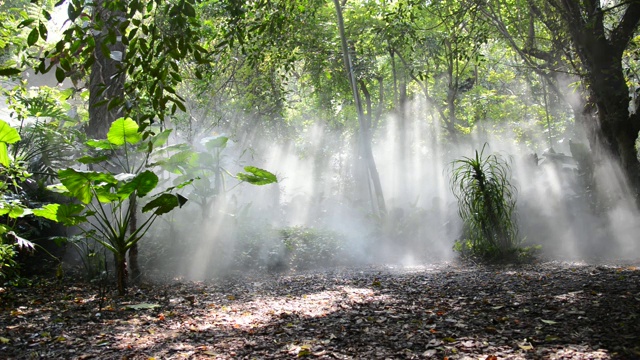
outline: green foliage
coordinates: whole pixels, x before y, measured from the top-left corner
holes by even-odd
[[[159,182],[158,176],[150,170],[142,170],[144,163],[139,166],[134,166],[136,151],[140,151],[143,158],[147,159],[153,148],[154,137],[148,137],[142,146],[134,147],[143,140],[138,126],[132,119],[119,119],[113,122],[105,141],[90,141],[91,146],[97,148],[110,147],[112,151],[122,152],[124,158],[117,161],[125,169],[135,171],[115,174],[108,170],[100,171],[84,171],[70,168],[59,171],[60,184],[52,186],[51,189],[80,202],[80,204],[54,204],[35,211],[36,214],[69,226],[87,222],[87,226],[81,228],[84,236],[97,242],[113,253],[116,263],[116,272],[118,279],[118,290],[121,295],[126,291],[126,269],[125,258],[128,251],[142,239],[157,217],[181,206],[186,202],[186,198],[172,193],[175,187],[168,188],[152,194]],[[147,200],[141,212],[150,214],[132,229],[131,224],[137,222],[137,198]],[[102,162],[103,157],[99,155],[97,163]]]
[[[510,184],[510,168],[507,162],[498,155],[494,154],[484,156],[485,145],[481,152],[475,151],[474,158],[464,157],[452,162],[451,175],[451,189],[458,200],[459,214],[463,221],[464,227],[462,239],[457,242],[454,248],[464,255],[477,256],[488,260],[499,261],[507,259],[513,255],[520,242],[515,215],[516,197],[516,188]]]
[[[14,146],[20,142],[21,138],[18,131],[5,122],[0,120],[0,178],[0,243],[2,247],[0,257],[0,276],[6,280],[14,280],[18,275],[18,263],[14,259],[19,251],[31,252],[35,249],[36,245],[24,237],[35,234],[34,228],[43,226],[33,226],[29,221],[30,215],[39,216],[36,209],[32,209],[35,203],[23,186],[30,180],[31,174],[28,170],[26,162],[21,160],[16,160],[13,155],[18,151],[9,151],[8,145]]]
[[[7,144],[12,144],[17,142],[20,140],[20,136],[16,130],[4,121],[0,120],[0,165],[3,165],[6,169],[10,164],[9,152],[8,154]]]
[[[333,231],[300,226],[273,229],[262,227],[250,226],[241,230],[235,252],[233,255],[236,266],[257,269],[265,269],[271,272],[308,270],[328,266],[334,266],[343,262],[345,241],[344,237]]]
[[[17,254],[15,247],[13,244],[0,243],[0,281],[5,281],[15,279],[18,275],[18,264],[15,258]]]
[[[327,230],[325,230],[298,226],[279,229],[279,234],[285,249],[284,259],[287,264],[288,268],[301,270],[315,268],[332,265],[337,261],[337,257],[342,249],[344,241],[337,233]]]
[[[178,176],[173,182],[178,183],[195,179],[189,186],[187,195],[191,201],[200,206],[203,219],[208,219],[210,215],[210,210],[212,206],[226,190],[226,178],[231,177],[253,185],[265,185],[277,182],[277,177],[270,172],[253,166],[248,166],[244,168],[245,173],[239,173],[234,176],[223,166],[224,151],[230,138],[223,136],[217,137],[209,137],[202,140],[203,149],[196,151],[183,144],[168,146],[161,149],[152,157],[152,164]]]
[[[76,252],[79,257],[82,264],[84,277],[89,281],[97,281],[106,280],[108,273],[106,250],[94,241],[83,236],[73,236],[69,238],[61,239],[64,243],[70,244]]]

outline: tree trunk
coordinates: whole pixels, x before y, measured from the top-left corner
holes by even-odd
[[[124,16],[122,11],[113,11],[104,7],[109,0],[96,0],[94,7],[93,21],[100,29],[100,33],[95,36],[94,64],[92,64],[89,82],[89,122],[86,132],[88,137],[100,139],[105,138],[112,122],[123,115],[122,106],[121,107],[124,91],[124,74],[119,72],[119,61],[115,60],[123,55],[125,48],[123,44],[118,38],[119,34],[117,25]],[[115,42],[107,39],[116,39]],[[112,107],[108,104],[114,102]],[[109,52],[105,53],[105,47]],[[110,33],[116,36],[109,36]]]
[[[619,23],[605,26],[604,12],[599,1],[576,2],[557,0],[548,0],[550,4],[560,11],[577,52],[586,71],[585,77],[598,113],[597,123],[595,127],[596,146],[594,150],[597,160],[606,155],[610,155],[617,160],[636,196],[640,190],[640,164],[637,158],[635,144],[640,128],[640,115],[629,113],[630,97],[622,66],[622,56],[637,28],[640,20],[640,2],[629,2],[620,18]],[[605,28],[614,28],[609,33]]]
[[[377,205],[378,216],[382,218],[387,212],[381,184],[379,176],[373,155],[371,144],[371,136],[369,126],[367,126],[364,116],[358,90],[358,85],[352,70],[351,61],[345,33],[341,7],[338,0],[334,0],[337,16],[343,52],[343,59],[352,89],[357,110],[362,144],[363,156],[367,165],[369,177],[373,185],[375,196],[373,203]]]

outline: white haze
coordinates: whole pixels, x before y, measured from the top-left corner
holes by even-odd
[[[353,148],[349,140],[340,139],[320,125],[311,127],[298,144],[251,144],[255,152],[247,153],[245,146],[232,142],[224,153],[223,166],[233,174],[246,165],[254,165],[278,174],[279,183],[263,186],[235,185],[236,180],[228,179],[224,202],[219,202],[209,219],[203,219],[201,209],[193,203],[167,217],[165,226],[160,226],[149,243],[159,254],[169,260],[165,266],[170,272],[190,278],[201,279],[223,271],[232,264],[233,253],[240,251],[238,239],[263,243],[263,250],[251,256],[268,257],[267,248],[279,241],[273,230],[291,225],[333,230],[345,238],[345,256],[350,264],[392,263],[408,266],[453,259],[456,255],[451,248],[460,235],[462,225],[457,212],[457,203],[450,190],[449,173],[451,161],[462,156],[471,157],[487,143],[485,154],[498,153],[511,163],[514,184],[517,188],[518,220],[524,245],[541,245],[544,256],[560,259],[636,259],[640,252],[637,235],[640,230],[639,215],[627,188],[620,180],[621,171],[611,162],[600,164],[596,172],[596,184],[602,195],[600,210],[594,212],[585,196],[577,194],[576,164],[568,160],[565,164],[553,163],[543,156],[547,146],[547,136],[533,124],[520,124],[541,137],[531,139],[527,145],[519,144],[512,129],[505,127],[463,137],[457,147],[446,146],[442,127],[424,121],[425,107],[416,103],[407,112],[416,116],[405,123],[404,146],[398,146],[401,133],[394,118],[390,118],[386,126],[376,131],[373,148],[390,218],[389,224],[381,226],[372,218],[370,204],[359,200],[356,194],[367,194],[366,184],[356,184],[352,177]],[[569,155],[569,138],[554,145],[555,152]],[[535,152],[541,159],[537,167],[531,157]]]

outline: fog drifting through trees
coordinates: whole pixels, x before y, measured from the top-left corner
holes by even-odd
[[[247,186],[227,177],[226,190],[212,208],[209,218],[203,218],[201,208],[192,203],[178,211],[152,234],[152,241],[145,245],[161,251],[152,262],[164,259],[179,259],[165,265],[153,264],[173,276],[202,279],[225,273],[231,268],[238,269],[237,257],[250,241],[260,250],[250,255],[266,265],[284,252],[277,236],[267,230],[298,226],[331,231],[339,236],[342,250],[326,262],[326,266],[382,264],[413,266],[452,260],[454,241],[462,235],[462,225],[449,182],[451,161],[464,156],[472,157],[474,151],[488,143],[486,152],[499,154],[510,162],[517,191],[518,222],[523,246],[542,245],[542,256],[562,260],[579,260],[632,259],[640,255],[636,235],[640,229],[639,215],[619,170],[610,162],[597,164],[593,183],[587,186],[569,146],[581,146],[584,140],[561,136],[550,151],[546,134],[539,130],[527,132],[530,138],[526,145],[514,140],[528,127],[536,130],[537,124],[519,123],[520,128],[494,128],[490,131],[476,131],[456,147],[446,146],[439,125],[424,121],[425,105],[414,103],[409,111],[414,116],[401,128],[393,117],[374,135],[373,148],[387,202],[388,214],[384,222],[373,219],[366,186],[357,186],[358,161],[353,155],[353,139],[340,138],[317,123],[295,144],[258,143],[242,144],[232,141],[223,154],[222,167],[232,173],[248,162],[277,173],[280,183],[259,187]],[[401,147],[398,138],[403,138],[407,141]],[[326,259],[315,259],[321,264]]]

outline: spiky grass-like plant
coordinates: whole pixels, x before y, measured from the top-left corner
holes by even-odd
[[[474,157],[464,157],[452,162],[451,173],[451,188],[458,201],[459,213],[463,221],[465,230],[462,239],[456,244],[456,248],[464,255],[478,256],[490,260],[503,260],[514,254],[520,242],[518,237],[517,225],[515,216],[516,196],[516,188],[510,183],[511,169],[508,163],[501,156],[493,154],[484,157],[485,145],[479,153],[476,149]]]

